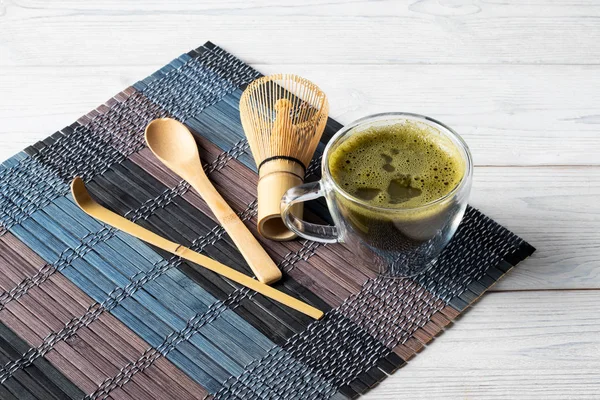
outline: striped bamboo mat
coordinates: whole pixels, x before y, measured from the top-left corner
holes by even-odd
[[[196,134],[206,171],[218,190],[254,231],[255,227],[257,176],[239,120],[238,102],[243,87],[261,74],[210,42],[175,60],[151,76],[130,87],[74,123],[4,162],[0,167],[0,399],[110,399],[191,399],[213,397],[219,399],[348,399],[363,393],[403,365],[514,265],[535,251],[530,245],[471,207],[436,268],[413,279],[385,280],[350,262],[352,254],[344,245],[322,245],[309,241],[262,242],[285,274],[275,287],[327,311],[325,319],[316,322],[279,304],[95,221],[76,208],[69,194],[69,182],[75,175],[84,177],[92,194],[108,207],[151,230],[249,274],[250,269],[198,195],[154,158],[143,142],[143,128],[154,118],[169,116],[184,122]],[[341,125],[330,119],[323,139],[324,143]],[[308,211],[327,220],[323,205],[316,203]],[[318,156],[308,171],[312,179],[319,178]]]

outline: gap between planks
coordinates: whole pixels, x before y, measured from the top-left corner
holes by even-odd
[[[496,290],[492,288],[484,293],[490,294],[497,293],[508,293],[539,292],[566,292],[587,291],[600,291],[600,288],[559,288],[537,289],[504,289]]]

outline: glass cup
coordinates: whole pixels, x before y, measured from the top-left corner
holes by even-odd
[[[322,159],[322,177],[320,181],[308,183],[292,188],[285,193],[281,204],[283,221],[289,229],[305,239],[326,243],[342,242],[363,259],[367,266],[379,274],[391,277],[406,277],[418,274],[435,264],[436,258],[453,236],[464,214],[471,186],[472,174],[472,159],[467,145],[457,133],[438,121],[421,115],[406,113],[382,113],[362,118],[346,126],[336,133],[326,146]],[[407,123],[423,127],[434,135],[438,135],[444,146],[453,146],[463,163],[463,176],[455,188],[445,195],[427,203],[411,208],[395,208],[375,206],[348,193],[331,177],[329,157],[341,143],[353,136],[363,134],[367,128],[388,126]],[[292,213],[295,204],[319,198],[324,197],[335,225],[324,225],[307,222]]]

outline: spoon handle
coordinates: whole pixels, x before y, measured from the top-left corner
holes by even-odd
[[[268,284],[275,282],[281,279],[282,273],[252,233],[239,217],[222,197],[205,175],[196,174],[185,178],[192,187],[200,194],[215,216],[231,238],[259,281]]]
[[[91,198],[81,178],[75,178],[71,185],[72,194],[78,206],[89,215],[105,223],[168,252],[200,265],[214,272],[283,304],[315,319],[321,319],[324,315],[322,311],[308,304],[301,301],[219,262],[192,250],[184,246],[166,239],[140,226],[104,207]]]

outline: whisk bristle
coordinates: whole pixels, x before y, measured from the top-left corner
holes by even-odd
[[[261,78],[251,83],[244,92],[240,100],[240,112],[243,126],[246,133],[253,156],[258,167],[264,160],[280,156],[291,157],[299,160],[304,167],[308,165],[319,142],[327,120],[328,112],[328,103],[325,95],[316,85],[304,78],[289,74],[278,74]]]

